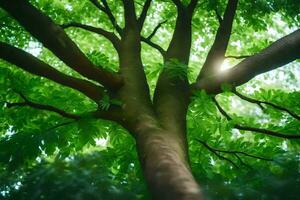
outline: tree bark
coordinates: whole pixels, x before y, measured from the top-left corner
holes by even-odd
[[[104,88],[89,81],[71,76],[63,73],[57,70],[51,66],[41,60],[22,50],[8,44],[4,43],[0,41],[0,59],[5,60],[30,73],[42,77],[44,77],[57,83],[61,85],[69,87],[79,91],[87,96],[97,102],[101,99],[104,93]]]
[[[203,89],[208,93],[212,93],[216,94],[222,92],[221,87],[222,84],[229,84],[236,87],[245,83],[252,79],[256,76],[283,66],[295,60],[300,58],[299,50],[300,48],[300,30],[296,30],[288,35],[279,39],[264,49],[260,52],[252,56],[245,59],[230,69],[210,76],[204,77],[191,86],[193,90],[199,90]]]
[[[188,155],[186,141],[186,137],[181,137],[171,131],[166,130],[145,122],[145,123],[137,132],[136,136],[137,148],[139,157],[147,184],[153,199],[158,200],[198,200],[202,199],[201,191],[191,172],[188,160]],[[185,136],[185,133],[181,134]]]
[[[27,31],[47,48],[52,52],[62,61],[71,68],[76,71],[83,76],[91,80],[98,82],[104,86],[110,89],[115,90],[122,85],[122,81],[118,75],[110,72],[104,69],[103,67],[94,65],[79,48],[74,41],[72,41],[62,28],[54,23],[51,18],[50,18],[44,14],[39,10],[32,5],[26,0],[4,0],[0,2],[0,7],[6,11],[20,23]]]

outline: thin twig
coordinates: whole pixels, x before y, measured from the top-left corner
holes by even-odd
[[[154,35],[155,35],[158,30],[163,24],[167,22],[167,20],[163,20],[165,21],[160,22],[154,29],[151,34],[147,37],[147,40],[151,40]]]
[[[19,92],[18,93],[24,101],[25,102],[15,102],[17,103],[6,102],[6,106],[7,108],[18,107],[28,106],[33,108],[41,110],[50,111],[58,114],[64,117],[74,119],[79,119],[80,117],[80,116],[75,114],[69,113],[63,110],[50,105],[46,105],[32,102],[33,101],[28,100],[28,98],[23,94]]]
[[[219,158],[223,160],[226,160],[227,161],[237,168],[239,168],[233,161],[219,154],[218,154],[216,150],[212,148],[204,142],[198,139],[196,140],[199,142],[209,150],[213,153]]]
[[[245,156],[253,158],[262,160],[267,161],[273,161],[273,159],[270,159],[258,156],[253,155],[243,152],[239,151],[225,150],[218,149],[211,147],[212,148],[216,151],[219,152],[233,154],[241,154]],[[203,140],[201,143],[205,143]],[[198,140],[199,142],[199,139]]]
[[[253,170],[253,168],[249,165],[244,162],[239,156],[238,154],[234,154],[234,156],[238,159],[240,163],[248,168]]]
[[[113,15],[111,10],[106,1],[107,0],[101,0],[101,1],[103,5],[102,5],[97,1],[99,0],[90,0],[91,3],[96,7],[107,15],[113,26],[120,35],[122,35],[123,30],[122,29],[117,23],[115,18],[114,15]]]
[[[217,18],[219,22],[219,24],[221,24],[223,20],[221,15],[219,13],[217,9],[214,10]]]
[[[146,38],[142,36],[141,38],[141,42],[142,41],[155,49],[159,51],[163,58],[165,58],[166,51],[160,46],[157,44]]]
[[[249,102],[254,103],[259,105],[264,104],[268,105],[276,109],[287,112],[290,115],[295,118],[295,119],[300,120],[300,116],[294,113],[288,109],[277,105],[273,103],[265,101],[257,100],[246,96],[240,93],[235,90],[231,92],[233,92],[233,93],[242,99]]]
[[[259,128],[245,126],[243,125],[236,124],[235,123],[234,128],[241,130],[243,130],[250,131],[260,133],[267,135],[273,136],[281,138],[290,139],[300,139],[300,135],[292,134],[288,134],[277,132],[270,130]],[[212,98],[216,105],[220,113],[229,121],[233,120],[232,119],[226,112],[219,104],[215,98],[214,96],[213,98]]]

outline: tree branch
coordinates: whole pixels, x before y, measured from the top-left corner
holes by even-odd
[[[116,50],[119,50],[120,46],[120,39],[112,32],[107,31],[101,28],[99,28],[83,24],[75,22],[69,22],[71,23],[62,24],[61,26],[63,29],[72,27],[79,28],[101,35],[107,39],[112,43]]]
[[[221,15],[219,13],[217,9],[213,10],[215,11],[215,13],[220,25],[222,24],[223,19]]]
[[[254,104],[257,104],[260,108],[262,110],[266,109],[262,106],[262,102],[257,101],[253,99],[247,98],[249,97],[244,96],[237,92],[235,88],[231,90],[233,91],[232,92],[237,96],[244,100]]]
[[[225,160],[230,163],[237,168],[239,168],[233,161],[219,154],[218,154],[216,150],[212,148],[204,142],[200,140],[197,139],[198,142],[200,143],[210,151],[216,155],[216,156],[222,160]]]
[[[270,106],[276,109],[287,112],[287,113],[293,117],[298,120],[300,120],[300,116],[297,115],[291,111],[286,108],[279,106],[270,102],[264,101],[253,99],[243,95],[235,90],[234,89],[233,93],[242,99],[252,103],[259,104],[257,105],[265,104]]]
[[[6,106],[9,108],[15,107],[19,107],[28,106],[37,109],[41,110],[50,111],[58,114],[62,116],[62,117],[74,119],[76,120],[80,118],[80,116],[75,114],[67,113],[66,111],[62,110],[50,105],[47,105],[35,103],[29,100],[21,93],[18,94],[23,98],[24,102],[20,102],[14,103],[6,102]]]
[[[112,13],[112,12],[106,0],[101,0],[102,4],[103,4],[105,9],[104,11],[107,15],[109,18],[111,22],[116,29],[119,34],[122,35],[123,29],[118,25],[114,16]]]
[[[220,105],[214,96],[212,99],[219,111],[228,121],[231,121],[232,119],[227,113]]]
[[[116,105],[110,105],[109,109],[108,110],[102,109],[99,106],[98,109],[96,111],[92,112],[92,116],[95,118],[101,119],[108,120],[116,122],[124,127],[128,127],[128,125],[126,122],[123,111],[121,107]]]
[[[104,92],[103,88],[92,83],[88,81],[70,76],[62,73],[54,68],[28,53],[22,50],[5,43],[0,42],[0,58],[5,60],[30,73],[36,75],[46,78],[60,84],[74,89],[79,91],[87,96],[97,102],[101,99]]]
[[[165,58],[166,52],[162,47],[155,43],[151,41],[152,37],[155,35],[158,30],[163,24],[167,22],[167,20],[166,20],[162,22],[157,25],[147,38],[146,38],[142,36],[141,37],[141,41],[142,41],[152,47],[159,51],[163,58],[164,60]]]
[[[281,138],[290,139],[300,139],[300,135],[290,134],[281,133],[265,129],[251,127],[239,125],[235,125],[234,128],[241,130],[250,131],[260,133],[267,135],[273,136]]]
[[[164,59],[165,59],[166,52],[162,47],[155,43],[150,40],[149,39],[142,36],[141,37],[141,41],[142,41],[155,49],[161,54]]]
[[[138,22],[139,30],[142,30],[143,25],[147,16],[147,13],[151,4],[152,0],[146,0],[146,2],[145,2],[141,13],[139,19],[138,17]]]
[[[249,165],[244,162],[240,157],[238,154],[234,154],[234,156],[238,159],[240,163],[248,168],[253,170],[253,168]]]
[[[65,123],[59,124],[56,126],[54,126],[55,128],[72,123],[83,118],[85,116],[89,116],[96,119],[101,119],[114,121],[119,123],[125,127],[126,127],[122,113],[122,111],[120,107],[112,104],[108,110],[103,110],[98,108],[96,111],[91,111],[93,112],[86,113],[79,115],[74,114],[65,112],[66,111],[57,108],[53,106],[36,103],[33,102],[29,100],[26,96],[19,92],[14,90],[24,101],[25,102],[10,103],[12,102],[4,102],[8,108],[19,106],[27,106],[38,109],[43,110],[54,112],[64,117],[74,119],[74,121],[67,122]]]
[[[64,126],[69,125],[77,121],[78,119],[74,120],[65,122],[55,125],[54,126],[49,128],[45,131],[46,133],[53,130]]]
[[[107,3],[106,0],[101,0],[101,2],[102,2],[104,6],[101,5],[98,1],[99,0],[90,0],[91,3],[93,3],[93,5],[106,14],[111,22],[113,26],[119,34],[121,36],[123,31],[122,28],[118,25],[114,16],[112,13],[112,12]]]
[[[184,9],[178,8],[177,11],[177,15],[175,27],[171,41],[169,44],[166,54],[167,59],[176,59],[181,62],[187,65],[188,65],[190,54],[191,45],[192,25],[191,26],[193,12],[189,12],[180,1],[181,0],[177,0],[183,8]]]
[[[204,89],[208,93],[221,93],[221,85],[226,83],[232,85],[233,87],[241,85],[247,82],[253,78],[257,75],[267,72],[285,65],[286,64],[300,58],[299,50],[300,48],[300,30],[296,30],[296,31],[278,40],[260,52],[250,57],[245,59],[234,67],[225,71],[221,72],[217,72],[210,76],[203,77],[194,84],[192,85],[192,89]]]
[[[104,7],[104,6],[101,5],[98,0],[90,0],[91,3],[96,7],[103,12],[107,13],[106,12],[106,11]],[[113,24],[114,26],[114,23]]]
[[[54,23],[49,17],[45,15],[33,6],[27,1],[19,0],[0,0],[0,6],[10,14],[33,36],[38,39],[41,43],[55,54],[59,58],[70,67],[82,75],[90,79],[98,82],[110,89],[114,89],[115,90],[121,86],[122,82],[120,77],[105,70],[99,66],[98,67],[92,64],[79,48],[77,46],[68,36],[63,30],[63,29]]]
[[[185,6],[183,9],[177,7],[177,13],[176,22],[173,34],[164,57],[164,67],[159,75],[153,97],[153,102],[155,110],[162,123],[167,126],[171,126],[173,127],[176,123],[176,127],[180,129],[183,127],[182,121],[185,121],[184,116],[185,115],[188,103],[189,88],[187,72],[188,65],[190,56],[192,36],[192,17],[193,13],[188,11]],[[177,67],[181,67],[180,71],[182,72],[180,76],[170,76],[170,71],[176,71]],[[181,4],[181,1],[172,1],[176,3]],[[172,116],[171,122],[167,116]],[[173,109],[164,109],[167,107]]]
[[[147,40],[151,40],[154,35],[155,35],[158,30],[163,24],[167,22],[167,20],[163,20],[165,21],[160,22],[154,29],[151,34],[147,37]]]
[[[172,0],[172,1],[176,6],[178,9],[183,9],[184,7],[184,6],[180,0]]]
[[[265,134],[263,135],[268,135],[281,138],[290,139],[300,139],[300,135],[293,134],[289,134],[281,133],[265,129],[252,127],[245,126],[243,125],[236,124],[235,123],[234,128],[241,130],[250,131]],[[229,121],[233,120],[232,119],[226,112],[219,104],[215,98],[214,96],[213,100],[221,114]]]
[[[197,5],[198,1],[199,0],[191,0],[187,8],[188,10],[188,12],[193,13],[193,12]]]
[[[127,29],[138,28],[138,24],[137,17],[135,12],[135,8],[134,1],[132,0],[122,0],[124,8],[125,24],[125,30]]]
[[[122,0],[124,9],[125,27],[125,31],[131,30],[135,30],[139,31],[139,27],[136,14],[135,12],[135,8],[134,1],[132,0]]]
[[[211,148],[218,152],[232,154],[239,154],[244,155],[244,156],[253,158],[262,160],[267,161],[273,161],[273,159],[266,158],[258,156],[253,155],[243,152],[239,151],[225,150],[218,149],[211,147],[209,148]],[[204,145],[204,144],[209,145],[205,143],[205,142],[198,139],[197,139],[200,143]]]
[[[103,36],[109,40],[113,45],[118,52],[120,48],[120,39],[112,32],[107,31],[101,28],[99,28],[83,24],[75,22],[71,22],[69,23],[63,24],[60,26],[64,29],[71,27],[74,27],[83,29],[91,32],[96,33]]]
[[[206,75],[208,75],[215,74],[219,69],[221,65],[224,60],[224,58],[227,48],[231,33],[232,26],[237,7],[238,1],[239,0],[228,0],[228,2],[223,18],[217,31],[217,33],[213,44],[208,54],[205,62],[203,66],[197,79],[198,80],[199,80]]]
[[[239,56],[229,55],[224,57],[226,58],[225,59],[231,58],[238,59],[242,59],[247,58],[252,56],[250,55],[243,55]]]

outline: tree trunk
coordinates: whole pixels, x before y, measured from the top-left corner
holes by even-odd
[[[158,127],[148,126],[144,126],[136,135],[137,146],[139,157],[145,177],[153,199],[158,200],[198,200],[202,199],[200,188],[191,173],[188,160],[187,146],[185,137],[181,137],[172,132]]]

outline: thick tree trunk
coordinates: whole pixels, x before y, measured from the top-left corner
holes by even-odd
[[[202,199],[200,188],[191,173],[189,165],[188,158],[186,139],[182,137],[178,137],[178,135],[171,132],[157,127],[149,126],[150,127],[144,126],[144,128],[139,130],[139,133],[136,135],[137,147],[140,160],[148,186],[152,195],[153,199],[158,200],[198,200]]]

